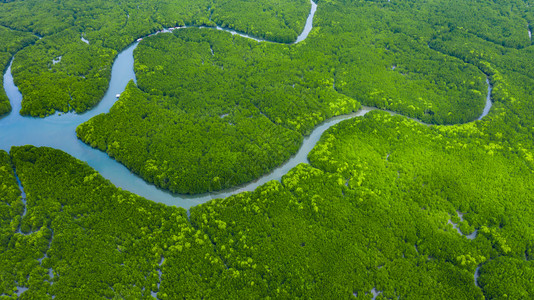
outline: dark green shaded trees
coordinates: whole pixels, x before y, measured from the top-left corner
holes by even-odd
[[[526,299],[531,298],[534,293],[534,285],[531,283],[534,282],[534,265],[532,260],[528,260],[516,258],[504,257],[500,257],[483,265],[480,270],[480,276],[478,280],[480,284],[486,293],[487,297],[491,299],[500,299],[504,298],[515,299]]]
[[[250,35],[271,41],[286,43],[294,42],[303,29],[311,6],[309,0],[303,0],[287,2],[282,1],[262,0],[253,2],[245,1],[218,1],[210,5],[210,20],[224,28],[231,28]]]
[[[372,112],[364,117],[346,121],[328,130],[309,156],[311,165],[301,164],[284,176],[282,182],[269,182],[257,190],[215,200],[191,209],[190,220],[183,209],[161,206],[116,188],[86,165],[57,150],[29,146],[13,148],[11,163],[6,153],[0,152],[0,179],[2,252],[2,292],[11,295],[16,288],[29,287],[23,297],[149,298],[153,290],[160,299],[187,298],[369,298],[373,288],[385,298],[438,299],[533,298],[532,269],[533,244],[534,133],[532,50],[526,45],[503,15],[512,7],[511,20],[516,20],[518,3],[469,3],[471,12],[480,7],[490,21],[501,25],[492,30],[479,14],[467,21],[462,13],[431,18],[426,3],[371,1],[347,4],[325,2],[310,40],[294,46],[260,44],[209,30],[187,30],[144,40],[136,51],[139,87],[131,83],[108,115],[100,115],[78,128],[78,136],[94,147],[104,150],[157,184],[170,187],[177,174],[188,177],[175,185],[192,191],[223,188],[215,169],[227,171],[225,184],[232,185],[233,176],[240,180],[260,174],[297,148],[300,138],[324,118],[358,108],[357,100],[436,123],[467,122],[478,116],[484,99],[486,73],[494,86],[492,112],[481,121],[451,126],[428,126],[384,112]],[[28,197],[26,215],[11,165],[16,168]],[[448,222],[458,223],[459,233]],[[431,2],[447,8],[448,3]],[[475,232],[474,240],[464,236]],[[476,268],[481,276],[475,281]]]
[[[391,109],[435,123],[462,123],[474,118],[484,105],[476,91],[482,91],[483,76],[472,67],[459,64],[444,66],[445,57],[426,49],[426,44],[435,36],[452,29],[466,30],[473,36],[510,48],[524,48],[531,44],[527,34],[528,23],[534,20],[532,9],[522,1],[509,1],[505,3],[444,1],[391,3],[386,1],[344,2],[322,2],[315,21],[316,30],[311,35],[321,36],[321,42],[315,47],[332,62],[353,61],[350,65],[343,64],[334,71],[339,90],[365,104]],[[293,41],[303,28],[310,6],[309,2],[257,1],[252,5],[245,1],[217,2],[203,1],[187,2],[143,3],[107,1],[103,2],[64,1],[60,4],[52,1],[15,1],[4,4],[0,10],[0,24],[21,30],[34,32],[44,36],[43,41],[52,38],[67,56],[76,57],[78,50],[74,45],[84,36],[98,52],[119,51],[138,38],[165,27],[188,25],[220,25],[273,41],[286,43]],[[78,74],[78,62],[65,60],[61,71],[43,68],[54,58],[43,54],[37,46],[34,60],[22,57],[14,63],[23,69],[37,62],[41,65],[40,71],[26,74],[19,73],[17,81],[29,80],[44,82],[52,78],[63,83],[52,89],[46,85],[26,86],[23,94],[29,96],[24,113],[36,116],[49,114],[55,110],[70,109],[81,112],[93,106],[102,96],[102,85],[107,86],[108,78],[101,76],[104,80],[84,80],[79,83],[91,94],[87,96],[73,96],[75,104],[69,108],[68,94],[74,74]],[[98,58],[91,53],[91,67],[109,69],[110,58]],[[465,74],[466,78],[456,78],[450,74]],[[64,39],[59,43],[56,34],[64,35]],[[405,55],[413,50],[421,55]],[[55,93],[61,95],[53,100]],[[34,101],[43,102],[39,106]]]

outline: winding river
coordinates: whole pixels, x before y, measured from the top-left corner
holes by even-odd
[[[221,191],[196,195],[182,195],[172,194],[146,182],[103,152],[92,148],[78,139],[75,130],[78,125],[101,113],[107,113],[116,100],[115,96],[123,91],[130,80],[136,80],[133,67],[134,61],[133,52],[139,42],[135,42],[120,53],[115,60],[112,67],[112,74],[108,89],[100,103],[90,111],[80,114],[70,113],[53,115],[45,118],[22,117],[18,112],[21,108],[22,95],[14,84],[11,72],[12,60],[4,76],[4,88],[11,102],[13,108],[10,114],[0,119],[0,149],[9,151],[10,147],[30,144],[37,146],[46,146],[59,149],[87,163],[116,186],[151,200],[169,205],[178,206],[188,209],[193,206],[206,202],[212,199],[227,197],[245,191],[252,191],[261,185],[272,180],[278,180],[291,169],[300,163],[308,163],[307,155],[318,141],[325,130],[341,121],[364,115],[375,108],[365,107],[355,113],[331,118],[315,128],[309,136],[305,137],[303,143],[298,152],[286,162],[269,173],[251,182],[232,188]],[[305,40],[312,28],[313,19],[317,5],[311,1],[312,6],[304,30],[295,43]],[[479,119],[487,114],[491,106],[491,86],[488,80],[488,92],[486,106],[482,115]],[[217,27],[217,29],[226,31],[259,41],[258,39],[230,30]]]

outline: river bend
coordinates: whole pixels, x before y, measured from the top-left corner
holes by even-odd
[[[107,113],[116,101],[115,95],[123,91],[130,80],[136,81],[133,67],[134,63],[133,52],[139,42],[135,42],[117,55],[112,67],[111,78],[108,89],[100,103],[92,109],[82,114],[69,113],[61,114],[57,113],[45,118],[24,117],[17,113],[21,108],[22,95],[14,84],[11,72],[12,60],[4,76],[4,88],[13,108],[10,114],[0,119],[0,149],[7,151],[13,146],[31,145],[52,147],[66,152],[80,160],[84,161],[116,186],[151,200],[169,205],[178,206],[188,209],[193,206],[218,198],[224,198],[245,191],[252,191],[270,180],[280,180],[283,175],[300,163],[308,163],[307,155],[319,140],[324,131],[341,121],[364,115],[375,108],[364,107],[360,111],[346,115],[334,117],[317,126],[309,136],[305,137],[299,151],[283,164],[272,171],[253,181],[239,186],[221,191],[195,195],[186,195],[172,194],[146,182],[141,178],[130,171],[123,165],[111,158],[104,152],[90,147],[77,138],[75,129],[80,124],[101,113]],[[317,6],[314,2],[310,1],[312,5],[304,30],[294,43],[300,42],[306,39],[312,28],[313,19]],[[488,80],[488,91],[486,106],[480,119],[487,114],[491,106],[491,86]],[[217,27],[218,30],[222,30],[261,42],[262,40],[224,28]],[[167,29],[159,32],[167,32],[171,30]]]

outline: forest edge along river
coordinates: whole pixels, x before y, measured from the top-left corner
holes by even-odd
[[[287,172],[300,163],[308,163],[307,156],[319,140],[324,131],[341,121],[364,115],[375,108],[365,107],[354,113],[331,118],[316,127],[309,136],[305,137],[302,144],[297,153],[284,163],[270,172],[251,182],[220,191],[194,195],[171,194],[170,192],[159,189],[155,185],[148,183],[102,151],[90,147],[77,138],[75,129],[80,124],[101,113],[107,113],[116,101],[116,95],[122,93],[130,80],[136,81],[134,70],[134,63],[133,52],[140,41],[136,41],[118,54],[112,65],[111,78],[108,89],[99,104],[89,111],[79,114],[71,113],[61,114],[57,113],[45,118],[24,117],[19,114],[21,107],[22,96],[15,84],[11,72],[12,60],[4,75],[4,88],[13,108],[11,113],[0,119],[0,149],[7,151],[13,146],[19,146],[29,144],[36,146],[45,146],[59,149],[85,162],[116,186],[156,202],[188,209],[193,206],[218,198],[224,198],[245,191],[251,191],[271,180],[280,180]],[[311,1],[312,6],[304,30],[294,43],[305,41],[312,28],[312,23],[317,5]],[[488,89],[485,108],[479,120],[487,114],[491,107],[491,84],[487,79]],[[227,29],[217,27],[216,29],[225,31],[261,42],[264,41]],[[169,28],[159,32],[169,32]]]

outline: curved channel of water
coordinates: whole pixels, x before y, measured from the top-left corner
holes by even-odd
[[[491,98],[492,86],[487,75],[486,76],[486,82],[488,87],[487,90],[486,102],[485,106],[481,115],[477,120],[480,120],[488,114],[491,108],[492,104]]]
[[[363,115],[376,108],[365,107],[356,113],[331,118],[315,128],[311,134],[305,138],[299,151],[286,162],[269,173],[251,182],[232,188],[221,191],[196,195],[182,195],[172,194],[146,182],[138,176],[129,171],[125,166],[111,158],[104,152],[94,149],[77,139],[75,130],[78,125],[101,113],[107,113],[116,100],[115,95],[123,91],[130,80],[136,80],[133,67],[134,61],[133,52],[139,42],[135,42],[120,53],[115,60],[112,67],[112,74],[109,87],[102,100],[95,108],[82,114],[68,113],[60,115],[59,113],[45,118],[22,117],[18,112],[21,108],[22,95],[14,84],[11,72],[11,62],[4,76],[4,88],[11,102],[13,108],[12,113],[0,119],[0,149],[9,151],[10,147],[30,144],[37,146],[46,146],[59,149],[87,163],[116,186],[151,200],[169,205],[178,206],[188,208],[216,198],[224,198],[245,191],[252,191],[262,184],[272,180],[278,180],[291,169],[300,163],[308,163],[307,155],[318,141],[325,130],[334,125],[344,120]],[[296,42],[304,40],[312,29],[312,23],[316,5],[312,1],[312,8],[304,30]],[[486,108],[481,118],[486,115],[491,105],[490,95],[491,87],[488,80],[488,92]],[[248,36],[238,33],[244,37],[253,38]]]

